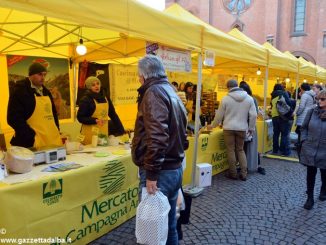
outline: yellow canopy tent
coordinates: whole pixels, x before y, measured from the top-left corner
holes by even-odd
[[[86,27],[97,28],[92,30],[92,34],[93,38],[86,36],[90,40],[94,39],[98,41],[106,39],[108,41],[130,36],[134,36],[143,40],[156,41],[161,40],[164,44],[182,48],[198,49],[201,45],[201,41],[200,37],[201,27],[193,23],[186,22],[151,8],[132,0],[122,0],[118,1],[110,0],[98,0],[95,5],[94,1],[82,0],[77,2],[64,0],[50,1],[35,0],[25,1],[14,1],[4,0],[0,2],[0,6],[9,9],[6,14],[2,11],[2,28],[7,23],[6,18],[10,19],[11,27],[14,37],[8,34],[9,38],[14,38],[19,39],[20,44],[23,41],[33,47],[31,43],[42,48],[47,48],[69,43],[77,43],[81,34],[83,38],[87,33]],[[48,35],[58,34],[54,38],[44,36],[44,43],[39,42],[42,37],[38,31],[37,40],[32,38],[26,39],[30,34],[31,28],[27,28],[34,23],[46,30]],[[17,10],[38,14],[37,18],[33,15],[24,15],[20,18],[21,13],[15,14]],[[20,25],[23,22],[27,22],[25,28]],[[64,38],[65,42],[61,41],[64,36],[72,39]],[[60,33],[62,38],[56,39]],[[18,31],[18,36],[14,34]],[[13,23],[18,22],[17,26]],[[75,27],[69,26],[75,24]],[[83,27],[81,31],[79,27]],[[101,34],[104,30],[105,34]]]
[[[94,2],[83,0],[77,2],[61,0],[44,2],[39,0],[23,1],[0,1],[0,64],[3,74],[7,73],[6,59],[5,55],[8,54],[62,58],[70,58],[77,62],[85,59],[89,60],[108,59],[115,63],[135,62],[131,58],[144,55],[145,41],[156,41],[176,47],[193,50],[200,50],[201,41],[200,36],[202,27],[193,23],[186,22],[143,5],[134,1],[128,0],[115,1],[111,0],[101,0]],[[7,78],[3,75],[0,87],[3,108],[6,108],[9,95]],[[76,56],[75,47],[78,43],[80,38],[84,39],[84,44],[89,48],[86,56]],[[4,131],[11,130],[6,123],[6,110],[2,109],[0,117]],[[76,74],[70,69],[71,91],[76,87]],[[71,99],[73,106],[75,100],[71,95]]]
[[[326,69],[317,65],[316,67],[317,69],[317,77],[319,81],[323,84],[325,84],[326,80]]]
[[[206,50],[210,50],[215,52],[215,68],[221,69],[225,68],[232,69],[236,68],[240,69],[243,68],[256,67],[254,70],[256,71],[258,66],[266,66],[267,62],[267,54],[266,50],[258,48],[251,44],[243,42],[225,33],[206,23],[190,13],[177,4],[173,4],[168,8],[164,10],[164,12],[179,18],[188,22],[201,25],[203,27],[202,38],[202,48]]]

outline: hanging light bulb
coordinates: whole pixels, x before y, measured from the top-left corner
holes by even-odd
[[[316,80],[313,82],[316,84],[319,82]]]
[[[286,83],[289,83],[290,82],[290,78],[288,76],[285,80]]]
[[[307,83],[307,80],[305,79],[304,78],[303,83]]]
[[[258,76],[261,75],[261,72],[259,67],[256,73]]]
[[[79,41],[79,44],[76,48],[76,50],[77,54],[81,55],[85,55],[87,53],[87,49],[85,45],[83,44],[83,40],[82,37]]]

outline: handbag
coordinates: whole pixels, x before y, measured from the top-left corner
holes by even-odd
[[[136,215],[136,227],[135,232],[137,240],[137,243],[151,245],[165,245],[167,240],[168,232],[168,216],[170,209],[170,205],[167,198],[161,191],[157,191],[154,195],[147,194],[146,188],[143,188],[143,197],[137,208]]]

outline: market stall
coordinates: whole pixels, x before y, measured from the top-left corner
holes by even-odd
[[[83,167],[63,172],[43,172],[47,168],[51,170],[62,168],[57,163],[34,166],[31,172],[23,174],[11,174],[0,184],[0,201],[1,205],[0,214],[0,227],[6,231],[1,233],[1,238],[28,239],[28,238],[39,239],[58,238],[78,244],[85,244],[108,232],[134,216],[138,202],[138,184],[137,167],[132,163],[130,152],[120,147],[104,147],[97,150],[107,154],[107,157],[97,157],[92,153],[81,153],[70,155],[62,163],[78,163]],[[88,151],[95,150],[89,147]]]

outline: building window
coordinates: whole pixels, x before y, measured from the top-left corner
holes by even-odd
[[[306,0],[295,0],[295,5],[294,22],[294,32],[304,32],[305,22],[306,4]]]
[[[269,35],[266,37],[266,41],[269,42],[273,47],[274,45],[274,36],[273,35]]]
[[[324,33],[323,38],[323,48],[326,48],[326,33]]]
[[[240,15],[242,13],[246,11],[251,7],[253,0],[222,0],[223,4],[226,9],[226,10],[232,14],[236,15]]]

